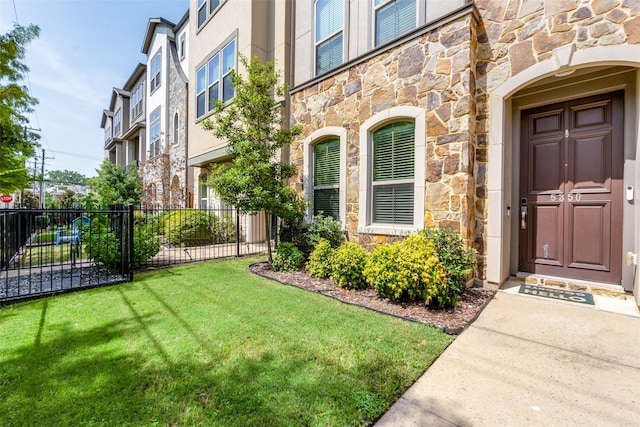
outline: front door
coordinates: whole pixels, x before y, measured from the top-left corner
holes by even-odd
[[[621,280],[622,241],[623,153],[623,100],[621,91],[523,111],[522,117],[520,195],[519,204],[519,271],[569,278],[618,284]]]

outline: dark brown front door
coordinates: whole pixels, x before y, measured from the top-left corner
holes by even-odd
[[[519,217],[520,239],[519,270],[525,272],[618,284],[621,279],[622,239],[623,158],[623,93],[617,92],[524,111],[522,115],[520,195]]]

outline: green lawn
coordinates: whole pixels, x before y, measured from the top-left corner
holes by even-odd
[[[157,425],[256,426],[367,425],[380,416],[454,339],[429,326],[407,322],[254,276],[246,270],[253,258],[193,264],[139,275],[135,282],[34,301],[0,309],[0,425]]]
[[[32,246],[27,247],[23,256],[22,266],[24,267],[46,265],[62,263],[71,260],[71,252],[72,248],[69,243],[62,243],[59,245],[54,245]]]

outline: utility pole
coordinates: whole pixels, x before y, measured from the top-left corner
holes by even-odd
[[[40,193],[39,191],[40,197],[39,203],[40,205],[40,209],[44,209],[44,188],[43,184],[44,178],[44,171],[45,153],[45,149],[42,149],[41,173],[40,178]]]

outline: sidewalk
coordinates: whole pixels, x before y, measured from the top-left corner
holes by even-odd
[[[391,408],[375,426],[502,426],[613,426],[638,425],[640,418],[640,318],[596,309],[578,304],[499,291],[477,320],[453,342],[425,373]]]

